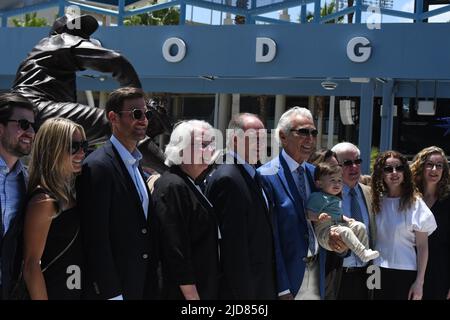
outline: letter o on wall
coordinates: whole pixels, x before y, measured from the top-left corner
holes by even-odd
[[[370,42],[367,38],[363,37],[354,37],[348,42],[347,47],[347,55],[349,59],[353,62],[357,63],[361,63],[365,62],[369,59],[371,55],[371,51]],[[358,48],[358,54],[354,51]]]
[[[164,43],[162,49],[162,53],[165,60],[172,63],[175,63],[179,62],[184,59],[186,52],[186,47],[185,43],[182,39],[174,37],[167,39]],[[174,55],[171,54],[171,50],[173,46],[177,46],[178,52]]]

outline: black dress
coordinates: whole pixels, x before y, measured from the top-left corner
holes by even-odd
[[[195,284],[200,298],[204,300],[218,299],[219,266],[218,255],[218,227],[213,209],[209,202],[196,187],[192,181],[177,166],[173,166],[156,181],[153,196],[155,202],[156,214],[161,226],[161,253],[163,285],[162,299],[178,300],[184,298],[179,286]]]
[[[439,200],[432,206],[431,210],[434,215],[437,225],[437,229],[428,237],[429,249],[429,254],[425,277],[423,299],[434,299],[443,300],[445,299],[450,288],[450,203],[450,197],[443,200]]]
[[[50,262],[60,255],[43,273],[45,281],[49,300],[77,300],[81,299],[82,290],[81,289],[81,274],[83,259],[82,252],[81,239],[80,235],[75,236],[79,230],[80,222],[80,217],[76,207],[60,212],[52,221],[48,234],[43,254],[41,258],[41,268],[46,268]],[[54,198],[50,193],[40,188],[38,188],[31,196],[41,193],[44,193]],[[68,248],[62,255],[61,253],[68,247]]]

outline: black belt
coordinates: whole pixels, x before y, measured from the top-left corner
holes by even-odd
[[[343,267],[343,272],[346,273],[366,273],[367,269],[367,267]]]

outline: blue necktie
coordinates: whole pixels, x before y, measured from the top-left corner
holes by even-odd
[[[364,222],[362,215],[361,208],[358,201],[356,192],[354,188],[352,188],[350,189],[351,201],[351,217],[356,220],[360,222]]]
[[[305,219],[306,217],[306,209],[305,207],[307,198],[306,197],[306,188],[305,183],[304,168],[300,165],[297,170],[298,174],[298,184],[299,192],[301,196],[303,202],[302,204],[304,209]],[[310,252],[311,250],[312,255],[316,255],[315,248],[315,238],[311,223],[306,219],[306,222],[308,230],[308,245]]]

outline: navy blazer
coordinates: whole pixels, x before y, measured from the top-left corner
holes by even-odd
[[[278,293],[288,290],[295,296],[299,291],[303,278],[306,264],[303,259],[307,257],[308,247],[308,231],[306,218],[302,200],[294,180],[287,163],[281,154],[258,169],[261,175],[264,189],[270,196],[273,202],[273,224],[277,270]],[[325,268],[326,250],[319,247],[320,277],[320,295],[324,299],[325,291]],[[313,180],[315,167],[307,162],[305,171],[312,192],[317,191]],[[307,199],[303,199],[305,204]]]
[[[147,220],[144,214],[141,202],[135,186],[118,152],[109,140],[104,146],[96,150],[85,159],[81,176],[77,179],[77,201],[81,214],[81,234],[83,238],[86,257],[86,267],[84,271],[84,291],[87,299],[107,299],[122,294],[124,299],[150,299],[157,298],[159,294],[157,271],[159,256],[158,246],[159,230],[153,205],[149,194],[149,207]]]

